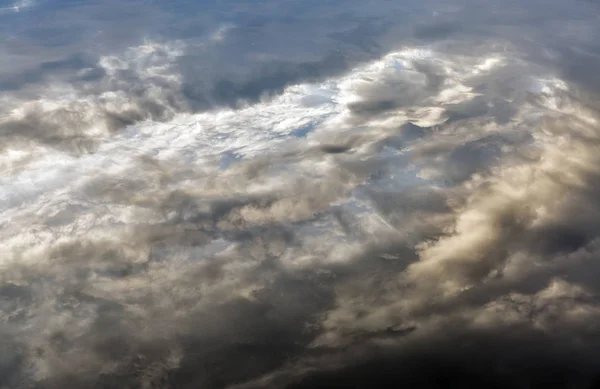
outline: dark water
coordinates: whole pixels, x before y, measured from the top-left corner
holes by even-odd
[[[0,15],[0,388],[549,388],[596,388],[600,380],[600,265],[600,3],[593,1],[244,1],[1,1]]]

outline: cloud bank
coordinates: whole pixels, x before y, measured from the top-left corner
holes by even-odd
[[[490,8],[435,7],[435,23],[425,18],[408,29],[411,37],[396,41],[403,28],[351,28],[333,37],[362,47],[351,56],[332,53],[313,58],[269,59],[229,77],[198,76],[194,59],[232,41],[276,27],[269,24],[224,25],[203,34],[203,40],[150,41],[95,58],[73,57],[71,62],[49,63],[35,81],[3,86],[2,142],[0,196],[0,388],[368,388],[399,387],[595,388],[600,384],[598,259],[600,222],[598,153],[600,116],[594,75],[585,69],[596,63],[583,34],[590,19],[578,19],[596,5],[585,3],[560,16],[572,23],[553,39],[543,36],[549,30],[533,24],[529,43],[498,27],[494,36],[470,35],[484,24]],[[494,20],[508,19],[519,5],[509,4]],[[566,48],[566,42],[576,42],[578,50]],[[531,47],[544,41],[546,51]],[[526,14],[528,24],[538,16]]]

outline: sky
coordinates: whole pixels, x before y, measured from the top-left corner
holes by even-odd
[[[594,0],[394,0],[255,0],[169,1],[147,0],[0,0],[0,388],[281,389],[346,388],[600,388],[600,28],[600,3]]]

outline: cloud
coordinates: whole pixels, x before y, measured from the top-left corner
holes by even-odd
[[[594,72],[572,70],[578,66],[593,68],[593,56],[584,53],[594,51],[593,40],[586,40],[586,22],[570,22],[568,30],[550,45],[543,34],[548,27],[540,22],[555,23],[555,18],[543,19],[562,7],[557,4],[547,5],[537,13],[525,12],[527,6],[514,3],[492,16],[478,7],[449,7],[444,13],[437,4],[410,5],[410,10],[421,15],[417,22],[409,17],[406,7],[383,4],[370,8],[359,2],[348,3],[343,9],[325,4],[293,5],[295,17],[288,17],[292,3],[283,7],[265,1],[251,10],[242,2],[233,2],[227,6],[239,11],[239,20],[223,17],[224,6],[206,7],[199,12],[195,7],[181,5],[167,9],[147,4],[141,7],[134,1],[124,4],[109,3],[51,7],[40,2],[40,12],[52,12],[53,17],[3,43],[0,49],[5,58],[0,86],[6,93],[3,99],[1,131],[9,141],[35,142],[76,153],[93,151],[99,141],[130,125],[147,120],[170,120],[175,114],[205,111],[225,106],[240,107],[279,95],[290,85],[318,82],[345,72],[362,63],[370,61],[415,39],[439,46],[453,45],[452,50],[458,50],[457,41],[440,39],[450,27],[460,25],[467,45],[460,50],[485,50],[490,38],[506,49],[513,36],[505,29],[515,23],[516,13],[523,19],[521,28],[534,44],[513,40],[511,47],[525,46],[537,62],[552,61],[569,79]],[[430,93],[419,88],[400,90],[402,80],[382,80],[389,89],[379,88],[372,90],[380,96],[368,102],[355,102],[353,110],[365,113],[391,109],[404,102],[397,99],[420,99],[412,93]],[[447,77],[437,63],[413,64],[430,68],[421,72],[431,89]],[[496,100],[492,109],[499,120],[510,120],[510,104]],[[583,52],[569,53],[568,40],[575,40],[587,49]],[[57,128],[54,118],[69,116],[67,128]],[[123,29],[107,25],[106,20],[124,20]],[[462,109],[482,109],[486,101],[482,100]],[[536,42],[552,51],[543,53],[534,47]],[[59,20],[78,21],[67,26]],[[398,24],[397,15],[407,15]],[[164,31],[158,26],[174,26]],[[409,81],[403,88],[414,87]],[[87,41],[97,42],[90,48]],[[453,91],[457,96],[466,91]],[[450,115],[462,115],[460,110]],[[582,57],[572,63],[574,56]]]
[[[48,63],[40,79],[85,65],[89,70],[74,76],[72,85],[58,80],[41,92],[37,85],[23,86],[6,100],[10,115],[1,117],[5,138],[0,195],[2,254],[0,278],[0,386],[72,387],[233,388],[386,387],[390,386],[595,387],[598,381],[598,227],[598,110],[592,87],[584,88],[557,62],[542,63],[534,53],[494,38],[468,47],[451,40],[475,27],[467,23],[454,33],[444,22],[428,24],[414,31],[421,45],[398,48],[368,62],[335,54],[264,60],[230,77],[194,76],[188,50],[224,45],[250,31],[235,24],[212,30],[203,46],[177,40],[166,43],[150,41],[115,54]],[[225,80],[197,91],[207,110],[198,110],[185,87],[207,80]],[[346,18],[351,26],[333,39],[353,41],[360,30]],[[254,20],[258,37],[274,26]],[[366,38],[359,45],[382,51]],[[72,153],[74,143],[88,153]]]

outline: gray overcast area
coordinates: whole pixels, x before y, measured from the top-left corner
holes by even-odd
[[[600,388],[600,3],[595,0],[345,0],[176,0],[0,0],[0,388],[278,389],[358,388]]]

